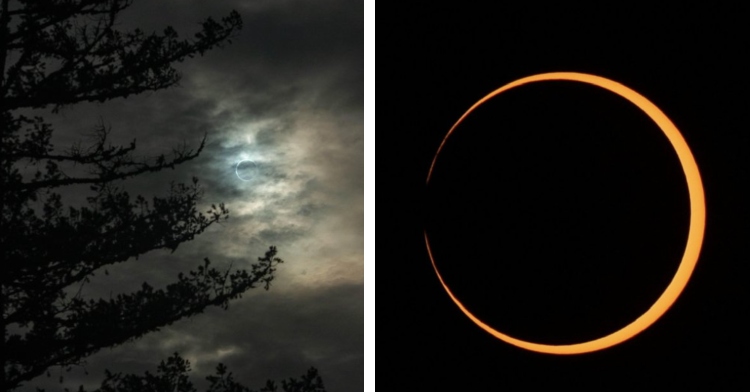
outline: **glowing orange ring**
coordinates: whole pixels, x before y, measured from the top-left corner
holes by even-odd
[[[667,137],[677,153],[687,181],[690,200],[690,225],[686,247],[680,264],[670,284],[652,306],[643,314],[634,321],[621,329],[606,336],[586,342],[567,345],[552,345],[533,343],[515,338],[497,331],[474,316],[452,293],[438,271],[426,232],[424,234],[428,253],[435,271],[442,285],[450,297],[465,315],[480,327],[497,338],[516,346],[533,351],[554,354],[576,354],[597,351],[621,343],[646,329],[662,316],[678,297],[686,285],[694,269],[698,259],[704,234],[706,213],[702,182],[696,162],[685,140],[677,128],[659,108],[639,93],[621,84],[605,78],[588,74],[565,72],[557,72],[534,75],[516,80],[494,91],[477,102],[455,123],[445,136],[434,157],[427,176],[427,183],[429,183],[437,158],[448,138],[461,122],[476,108],[493,97],[512,88],[533,82],[556,80],[576,81],[594,85],[620,95],[640,108],[657,124]]]

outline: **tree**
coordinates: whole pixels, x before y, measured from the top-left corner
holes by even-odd
[[[125,146],[112,146],[108,141],[109,128],[102,123],[95,126],[96,141],[89,146],[75,145],[63,151],[51,145],[52,126],[40,116],[28,116],[29,109],[52,109],[53,113],[64,107],[83,102],[102,102],[174,86],[181,78],[172,65],[228,43],[242,26],[240,15],[234,11],[219,21],[208,18],[192,39],[180,39],[176,31],[169,26],[160,34],[137,30],[122,32],[115,28],[118,15],[132,4],[132,0],[0,0],[0,69],[0,190],[2,225],[0,236],[3,270],[0,276],[2,288],[3,365],[0,376],[1,390],[13,390],[54,366],[72,367],[100,349],[125,343],[179,320],[202,312],[208,306],[228,307],[228,303],[256,285],[268,289],[277,265],[282,262],[273,246],[249,270],[221,271],[210,267],[209,259],[161,290],[144,283],[139,291],[110,298],[84,299],[79,289],[97,272],[107,272],[106,266],[130,260],[155,249],[175,250],[214,223],[228,218],[228,211],[222,203],[204,212],[197,211],[202,192],[195,177],[191,184],[173,184],[169,195],[148,200],[141,196],[131,197],[119,183],[127,178],[167,169],[198,157],[206,139],[196,148],[175,148],[170,156],[162,155],[147,160],[134,158],[135,141]],[[195,390],[187,381],[188,362],[176,355],[160,366],[158,375],[137,376],[108,373],[100,390],[148,390],[168,379],[183,380],[174,390]],[[281,384],[286,391],[320,391],[324,387],[314,368],[299,380],[290,379]],[[63,206],[60,188],[87,185],[91,192],[84,207]],[[220,364],[216,376],[208,376],[212,391],[245,391]],[[272,382],[264,390],[276,390]]]

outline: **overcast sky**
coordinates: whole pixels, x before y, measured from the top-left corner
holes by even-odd
[[[192,36],[205,16],[222,17],[234,9],[242,15],[244,26],[231,45],[178,65],[183,77],[179,87],[98,104],[80,104],[63,110],[58,116],[46,115],[45,119],[55,125],[53,140],[61,149],[84,140],[99,120],[112,127],[112,142],[126,144],[137,138],[137,153],[146,156],[168,152],[183,142],[196,147],[205,133],[208,145],[198,158],[173,170],[136,178],[123,184],[132,194],[165,195],[171,181],[188,181],[192,175],[198,177],[205,189],[204,204],[224,202],[231,213],[228,222],[213,227],[172,254],[158,251],[110,268],[108,277],[100,273],[83,291],[89,296],[137,290],[144,280],[159,288],[176,280],[177,272],[193,269],[207,256],[217,268],[242,268],[262,256],[271,244],[277,246],[282,260],[270,290],[256,289],[230,304],[229,310],[213,309],[116,348],[103,350],[88,359],[88,377],[78,368],[67,375],[65,387],[98,386],[105,368],[126,373],[154,372],[158,362],[177,351],[191,362],[193,379],[200,388],[219,362],[225,363],[236,378],[250,388],[259,388],[267,380],[301,376],[311,365],[318,368],[329,391],[361,391],[363,383],[363,281],[364,135],[363,131],[364,31],[362,2],[342,0],[289,1],[237,0],[199,1],[169,0],[156,2],[138,1],[121,16],[121,30],[140,27],[149,32],[171,25],[185,37]],[[55,373],[51,379],[43,375],[22,389],[45,385],[48,391],[61,389]],[[84,189],[69,188],[65,197],[73,203],[85,196]]]

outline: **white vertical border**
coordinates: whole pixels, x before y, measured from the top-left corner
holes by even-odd
[[[364,205],[364,302],[364,391],[375,391],[375,0],[365,0],[364,7]]]

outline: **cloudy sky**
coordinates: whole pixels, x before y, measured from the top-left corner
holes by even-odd
[[[87,296],[134,291],[145,281],[158,288],[175,280],[178,272],[193,269],[207,256],[219,268],[247,266],[274,244],[284,262],[278,269],[270,291],[256,289],[230,304],[229,310],[214,309],[113,349],[105,349],[89,358],[85,371],[76,368],[66,376],[66,386],[98,385],[105,369],[142,374],[176,351],[191,362],[194,379],[199,386],[221,361],[248,387],[259,388],[267,380],[301,376],[311,365],[318,368],[329,391],[361,390],[363,385],[364,345],[363,329],[364,221],[364,97],[364,8],[362,2],[342,0],[290,1],[238,0],[204,1],[172,0],[155,2],[138,1],[120,17],[120,29],[160,30],[169,24],[184,36],[192,35],[206,16],[220,18],[234,9],[242,15],[244,26],[232,44],[176,66],[184,77],[178,87],[100,104],[82,104],[64,109],[57,115],[44,118],[56,126],[52,142],[64,148],[79,140],[85,142],[94,126],[101,121],[112,128],[112,142],[126,144],[135,138],[142,157],[168,152],[182,143],[196,147],[207,134],[206,148],[198,158],[174,169],[123,182],[128,191],[149,196],[166,194],[171,181],[187,181],[196,175],[205,189],[204,206],[223,201],[231,213],[228,221],[213,226],[193,241],[182,245],[174,254],[158,251],[109,269],[109,276],[99,274],[83,291]],[[46,386],[52,391],[60,388],[56,377],[42,376],[26,386]],[[85,190],[70,188],[64,195],[71,204],[81,200]]]

